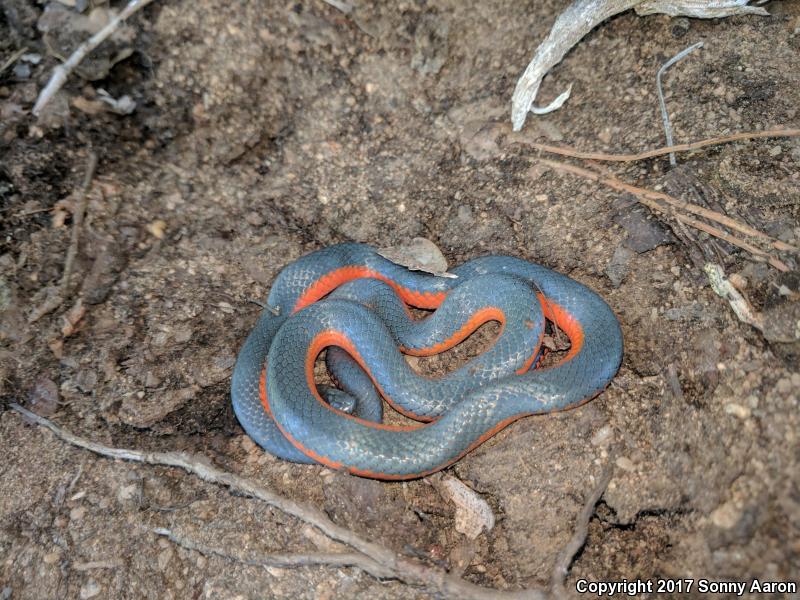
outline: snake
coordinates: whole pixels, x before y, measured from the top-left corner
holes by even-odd
[[[304,255],[285,267],[275,278],[263,310],[237,356],[231,383],[233,411],[246,433],[261,447],[281,459],[302,463],[318,463],[359,476],[387,480],[416,479],[446,468],[519,418],[573,408],[596,397],[608,386],[622,363],[623,342],[620,324],[608,304],[594,291],[567,276],[525,259],[498,255],[477,257],[451,269],[449,278],[406,268],[383,257],[370,245],[344,242]],[[417,374],[403,355],[427,356],[451,349],[489,321],[500,322],[500,330],[489,349],[441,378]],[[539,366],[547,350],[542,344],[548,321],[569,338],[569,349],[550,365]],[[383,401],[415,422],[410,426],[382,423]],[[314,368],[323,352],[330,375],[340,387],[316,385]],[[421,319],[414,316],[409,307],[433,311]]]

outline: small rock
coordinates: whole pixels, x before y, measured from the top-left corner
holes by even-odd
[[[43,378],[37,382],[28,399],[28,408],[33,412],[44,417],[50,417],[57,411],[58,407],[59,397],[58,387],[51,379]]]
[[[158,219],[153,221],[146,226],[146,230],[154,237],[159,240],[164,238],[166,228],[167,224],[164,220]]]
[[[654,249],[659,246],[673,243],[675,239],[671,232],[654,217],[650,217],[637,206],[620,209],[614,218],[614,222],[621,226],[628,233],[624,244],[630,249],[640,254]]]
[[[86,513],[86,508],[82,506],[74,508],[70,512],[70,519],[73,521],[78,521],[82,520]]]
[[[154,388],[158,387],[161,383],[161,379],[157,376],[151,371],[147,371],[144,384],[146,388]]]
[[[13,71],[14,77],[18,80],[26,80],[30,78],[31,74],[31,69],[29,65],[21,62],[19,62],[14,66]]]
[[[85,393],[90,393],[95,389],[98,379],[97,372],[91,369],[81,369],[75,377],[75,386],[81,391]]]
[[[58,552],[50,552],[52,553],[45,554],[42,561],[46,564],[56,564],[60,559],[62,555]]]
[[[250,211],[245,217],[246,222],[251,225],[255,227],[259,227],[264,225],[265,221],[263,217],[258,213],[254,211]]]
[[[711,514],[711,520],[714,524],[716,526],[722,529],[732,529],[738,522],[741,516],[741,511],[735,507],[732,502],[726,502],[715,509]]]
[[[771,157],[775,157],[779,156],[782,152],[782,148],[780,145],[777,145],[773,146],[769,149],[768,154]]]
[[[725,413],[733,415],[743,420],[748,418],[751,414],[751,410],[747,406],[743,406],[735,403],[730,403],[725,405]]]
[[[614,288],[619,288],[630,270],[630,261],[636,253],[622,245],[620,245],[615,250],[614,254],[605,271]]]

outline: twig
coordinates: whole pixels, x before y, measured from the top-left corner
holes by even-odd
[[[800,252],[797,247],[772,237],[748,225],[735,220],[721,213],[675,197],[668,194],[631,185],[620,180],[607,170],[597,165],[596,170],[601,172],[600,178],[595,180],[606,184],[615,189],[648,199],[663,202],[673,207],[708,219],[728,227],[745,235],[765,241],[773,248],[780,251],[795,252]],[[572,173],[584,176],[593,172],[563,163],[541,159],[540,162],[558,169],[557,165]]]
[[[742,224],[726,216],[660,192],[649,190],[628,184],[611,175],[606,175],[564,163],[544,159],[540,159],[541,163],[563,172],[568,172],[631,194],[641,203],[654,210],[667,214],[680,221],[743,249],[758,257],[767,261],[770,265],[783,272],[790,271],[789,267],[776,257],[747,242],[733,236],[720,229],[688,216],[678,213],[675,209],[681,209],[717,222],[745,234],[768,241],[773,248],[781,250],[798,251],[795,247],[773,239],[759,231]],[[666,206],[659,202],[665,202]]]
[[[216,556],[232,562],[241,563],[249,566],[289,568],[308,566],[351,567],[358,568],[380,579],[394,579],[393,572],[359,552],[349,553],[324,553],[290,554],[280,553],[263,555],[256,558],[244,558],[233,556],[219,549],[203,546],[187,538],[177,535],[168,529],[162,528],[156,528],[152,531],[159,535],[164,536],[181,547],[198,552],[206,556]]]
[[[584,545],[588,532],[588,524],[595,510],[595,506],[605,492],[611,480],[613,473],[613,469],[610,464],[595,488],[587,498],[582,510],[577,518],[573,535],[558,557],[552,573],[551,582],[551,592],[556,596],[565,596],[564,583],[576,554]]]
[[[706,273],[713,291],[719,296],[728,302],[739,320],[763,331],[764,327],[764,320],[762,314],[755,311],[748,301],[733,285],[726,277],[723,269],[720,265],[712,263],[707,263],[704,269]]]
[[[73,214],[73,220],[70,243],[65,261],[64,270],[59,284],[55,289],[50,288],[44,302],[32,311],[28,319],[29,323],[34,323],[47,314],[58,308],[64,301],[69,285],[69,280],[73,270],[78,248],[84,217],[88,203],[88,194],[96,170],[98,159],[96,153],[90,152],[83,182],[79,191],[77,208]]]
[[[669,68],[695,50],[703,46],[703,41],[696,43],[680,52],[665,63],[661,67],[657,72],[656,81],[657,92],[662,119],[666,136],[667,146],[673,146],[673,136],[671,124],[665,101],[663,92],[662,79],[663,75]],[[670,163],[673,167],[677,165],[674,152],[669,152]]]
[[[32,111],[34,115],[38,117],[43,109],[64,84],[69,76],[83,60],[90,53],[115,32],[118,27],[128,18],[139,10],[148,5],[153,0],[130,0],[123,10],[104,27],[80,45],[65,62],[54,69],[50,79],[39,95]]]
[[[32,210],[16,213],[10,216],[13,218],[19,218],[47,212],[51,212],[55,209],[52,207],[48,207],[46,208],[34,209]]]
[[[697,142],[668,146],[634,154],[611,154],[599,152],[584,152],[570,147],[556,146],[539,143],[519,142],[532,148],[545,152],[573,158],[610,162],[635,162],[666,155],[671,153],[697,150],[705,147],[752,139],[767,138],[800,137],[800,129],[794,128],[782,128],[756,132],[744,132],[702,140]]]
[[[12,54],[0,67],[0,74],[1,74],[12,65],[28,51],[28,47],[23,47],[17,51]]]
[[[206,481],[227,487],[240,494],[258,499],[279,510],[315,527],[331,539],[349,546],[363,555],[366,560],[381,565],[381,573],[391,573],[391,576],[375,575],[381,578],[393,578],[408,584],[433,590],[447,597],[480,600],[542,600],[547,598],[546,592],[538,588],[506,592],[484,588],[465,581],[440,569],[430,567],[404,557],[385,547],[362,538],[354,532],[335,523],[322,511],[281,496],[268,488],[248,479],[214,467],[203,457],[182,452],[150,452],[109,447],[77,436],[61,428],[49,420],[33,413],[15,403],[9,403],[10,408],[24,415],[35,423],[48,429],[65,442],[107,457],[154,465],[178,467]],[[364,562],[365,566],[372,563]]]
[[[70,244],[68,250],[61,282],[62,289],[66,288],[74,266],[74,261],[77,254],[79,241],[88,200],[89,192],[98,161],[97,153],[91,151],[89,155],[84,179],[81,187],[79,200],[77,208],[73,215],[73,223]]]

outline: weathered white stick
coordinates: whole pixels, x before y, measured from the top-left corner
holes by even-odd
[[[32,111],[34,115],[38,117],[43,109],[64,84],[69,76],[82,61],[89,54],[116,31],[120,24],[136,12],[149,4],[153,0],[131,0],[117,16],[111,19],[108,24],[79,46],[65,62],[55,68],[50,79],[39,95]]]

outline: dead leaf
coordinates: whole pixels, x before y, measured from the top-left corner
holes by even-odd
[[[476,539],[482,530],[491,531],[495,523],[495,518],[492,510],[488,503],[473,490],[458,479],[448,476],[443,476],[436,487],[444,497],[456,505],[455,524],[456,530],[471,539]]]
[[[413,238],[410,242],[400,245],[381,248],[377,251],[379,255],[397,264],[412,270],[425,272],[444,277],[456,278],[457,276],[447,272],[447,261],[439,248],[430,240],[423,238]]]

